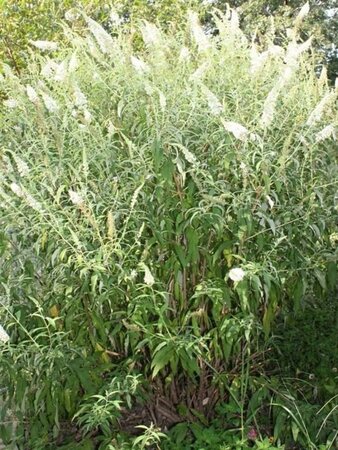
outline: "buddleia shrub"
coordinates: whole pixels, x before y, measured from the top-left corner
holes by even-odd
[[[96,439],[104,449],[112,441],[117,425],[127,430],[133,425],[169,427],[176,422],[212,419],[216,404],[227,400],[244,375],[257,373],[264,365],[265,345],[277,315],[301,308],[308,294],[325,295],[336,284],[335,219],[337,212],[336,108],[337,90],[328,88],[325,72],[317,80],[311,63],[311,40],[302,43],[298,35],[299,21],[285,49],[269,43],[262,54],[242,35],[235,10],[224,15],[214,11],[217,32],[207,34],[191,11],[184,27],[166,32],[147,22],[138,24],[145,45],[135,54],[131,30],[114,28],[114,38],[88,16],[83,16],[89,30],[79,36],[73,26],[64,24],[65,43],[53,58],[54,44],[46,42],[33,54],[27,71],[19,78],[6,66],[2,77],[0,187],[1,209],[1,301],[2,323],[11,340],[2,344],[0,361],[4,419],[10,412],[16,419],[16,439],[20,448],[53,448],[62,443]],[[2,435],[9,443],[11,431],[2,425]],[[243,420],[239,425],[245,433]]]

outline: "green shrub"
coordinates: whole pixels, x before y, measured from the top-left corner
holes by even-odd
[[[330,90],[323,76],[317,81],[308,53],[311,42],[299,43],[295,33],[286,50],[271,45],[265,54],[257,54],[238,28],[236,14],[215,18],[220,34],[211,38],[199,25],[196,14],[190,13],[185,29],[164,33],[147,22],[139,26],[145,43],[144,51],[134,55],[132,35],[115,27],[113,38],[87,16],[88,33],[80,37],[73,28],[65,28],[67,45],[55,57],[33,54],[27,72],[20,79],[6,66],[0,85],[5,95],[0,116],[2,131],[0,195],[1,201],[1,311],[10,342],[1,347],[0,362],[4,401],[3,418],[10,409],[17,419],[16,437],[19,448],[46,449],[78,439],[86,449],[92,439],[103,449],[112,444],[118,421],[124,430],[135,425],[169,427],[180,421],[208,423],[213,419],[216,405],[232,400],[238,409],[230,423],[244,439],[254,415],[245,415],[253,376],[264,369],[265,343],[274,320],[281,311],[298,310],[309,294],[324,295],[335,285],[336,152],[334,138],[337,122],[337,90]],[[156,443],[157,435],[148,427],[146,437]],[[333,430],[324,426],[320,439],[325,439]],[[315,445],[303,429],[308,448]],[[2,425],[2,436],[8,440],[9,429]]]

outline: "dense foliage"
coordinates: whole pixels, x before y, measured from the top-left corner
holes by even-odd
[[[304,0],[249,0],[229,0],[231,6],[239,9],[241,16],[241,26],[248,36],[252,36],[256,33],[256,39],[260,42],[264,44],[266,34],[275,32],[277,41],[283,40],[283,36],[288,28],[292,28],[292,23],[297,15],[305,4]],[[310,0],[309,3],[310,8],[306,23],[302,28],[302,36],[304,40],[313,34],[314,38],[314,47],[316,50],[319,64],[325,64],[328,68],[329,78],[334,81],[338,74],[338,9],[336,0]],[[220,8],[223,9],[226,3],[224,0],[216,0],[211,3]]]
[[[282,345],[270,330],[289,329],[303,311],[322,303],[336,287],[337,156],[335,139],[337,128],[337,88],[329,88],[325,72],[317,79],[310,55],[311,41],[300,42],[301,17],[285,48],[270,43],[263,54],[241,32],[235,11],[213,16],[218,32],[207,36],[193,11],[188,13],[186,26],[164,31],[145,21],[137,25],[143,44],[135,54],[134,27],[129,31],[112,24],[112,35],[83,13],[73,10],[64,29],[63,45],[55,54],[56,44],[36,42],[27,70],[20,77],[8,66],[4,67],[0,118],[3,131],[0,158],[1,238],[0,266],[2,323],[11,340],[1,344],[0,363],[3,401],[1,435],[7,444],[12,440],[11,423],[16,423],[15,438],[19,449],[83,448],[118,449],[124,448],[241,449],[332,448],[338,433],[335,356],[328,358],[322,380],[331,372],[331,388],[319,392],[307,366],[294,383],[278,375],[294,368],[302,369],[296,361],[282,369],[278,350],[293,342],[285,333]],[[86,22],[87,31],[78,32],[78,20]],[[336,321],[327,342],[334,340]]]

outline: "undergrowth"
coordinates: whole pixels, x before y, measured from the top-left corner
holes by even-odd
[[[312,65],[311,41],[300,41],[301,17],[281,48],[268,41],[262,49],[248,42],[238,27],[238,19],[234,10],[225,16],[215,10],[214,19],[218,32],[206,34],[192,11],[185,24],[164,32],[147,22],[138,24],[144,43],[135,50],[132,30],[115,28],[113,38],[89,17],[84,16],[89,32],[78,35],[70,20],[64,24],[65,44],[56,51],[55,44],[38,43],[27,70],[19,78],[6,66],[2,79],[0,178],[1,262],[0,266],[2,323],[11,340],[1,345],[0,364],[3,404],[0,434],[9,447],[11,443],[21,449],[88,448],[147,448],[214,449],[333,448],[338,428],[336,393],[321,398],[311,395],[311,379],[280,378],[280,361],[275,355],[275,345],[292,355],[300,316],[310,297],[325,299],[336,286],[337,159],[335,138],[337,127],[337,88],[329,89],[324,70],[318,80]],[[271,332],[284,318],[288,337],[283,342]],[[14,441],[11,426],[15,423]]]

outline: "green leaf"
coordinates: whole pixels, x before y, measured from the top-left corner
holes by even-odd
[[[297,311],[300,309],[300,304],[305,292],[305,284],[302,278],[303,277],[298,277],[295,283],[296,284],[291,285],[290,289],[291,291],[291,295],[293,300],[294,306],[294,310]]]
[[[172,181],[172,177],[174,172],[175,167],[172,161],[168,158],[167,158],[161,168],[161,174],[164,180],[168,182]]]
[[[265,335],[266,339],[269,336],[271,327],[271,324],[274,318],[274,308],[270,301],[268,306],[265,310],[263,318],[263,328]]]
[[[326,282],[325,274],[321,271],[319,269],[315,269],[314,272],[315,276],[317,279],[322,289],[325,291],[327,287]]]
[[[153,359],[151,364],[151,368],[153,369],[152,373],[152,377],[155,378],[159,371],[161,370],[169,363],[173,356],[174,352],[174,350],[170,344],[164,343],[165,345],[158,351],[156,353]]]
[[[291,427],[293,439],[296,443],[298,438],[298,437],[300,429],[299,431],[299,429],[297,425],[293,420],[291,423]]]
[[[188,244],[188,251],[187,260],[191,263],[195,265],[198,264],[199,258],[198,243],[199,245],[199,237],[197,231],[191,227],[187,227],[186,233]]]
[[[153,155],[154,165],[155,172],[159,174],[160,170],[163,160],[163,150],[161,146],[160,141],[156,140],[155,140],[152,146]]]
[[[174,250],[179,260],[182,267],[183,268],[187,267],[187,262],[184,248],[180,245],[178,244],[174,244]]]
[[[247,312],[250,310],[249,297],[249,286],[247,281],[245,280],[241,280],[243,281],[238,282],[235,289],[238,294],[240,301],[241,308],[243,312]]]
[[[335,288],[337,284],[338,276],[337,263],[332,261],[330,261],[327,266],[327,279],[328,287],[331,289],[335,289]]]

